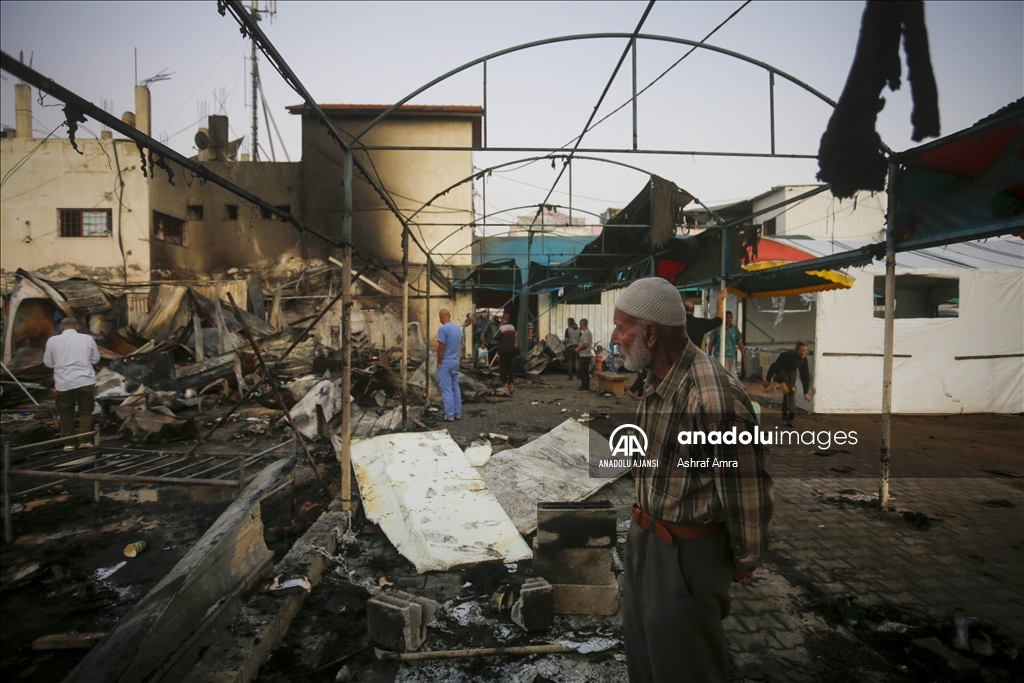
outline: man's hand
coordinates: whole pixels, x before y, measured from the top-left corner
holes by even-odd
[[[754,575],[754,571],[746,571],[736,568],[734,568],[732,575],[732,582],[747,586],[753,579]]]
[[[806,394],[805,392],[804,396],[804,400],[808,402],[812,401],[811,400],[811,398],[810,394]]]
[[[770,381],[764,381],[763,384],[763,388],[768,389],[771,383]]]
[[[728,295],[728,291],[726,290],[720,290],[717,299],[720,303],[725,301]]]

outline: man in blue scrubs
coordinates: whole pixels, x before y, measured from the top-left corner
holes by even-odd
[[[446,308],[442,308],[439,312],[441,326],[438,332],[437,363],[438,378],[442,396],[446,421],[453,421],[461,418],[461,394],[459,386],[459,361],[462,336],[460,327],[451,321],[450,311]]]

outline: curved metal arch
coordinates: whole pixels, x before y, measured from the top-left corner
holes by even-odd
[[[616,160],[584,155],[571,155],[567,149],[565,153],[526,157],[498,164],[478,171],[449,186],[437,193],[408,217],[407,221],[411,223],[416,216],[431,205],[435,201],[457,187],[476,178],[481,177],[495,170],[508,166],[528,162],[552,159],[566,159],[572,156],[572,160],[581,160],[602,162],[624,167],[650,176],[655,174],[637,166]],[[704,206],[700,199],[693,200]],[[527,206],[538,206],[537,204]]]
[[[538,40],[503,49],[475,59],[451,70],[422,86],[389,107],[375,118],[353,137],[352,143],[359,141],[363,135],[401,106],[432,87],[465,70],[495,58],[532,48],[557,43],[596,39],[620,39],[633,40],[633,33],[611,33],[576,34]],[[731,50],[692,40],[661,35],[639,34],[635,39],[674,43],[708,50],[746,62],[778,75],[814,95],[834,108],[837,103],[805,82],[764,62]]]

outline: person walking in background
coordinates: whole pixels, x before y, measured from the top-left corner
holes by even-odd
[[[438,312],[441,326],[438,332],[437,361],[438,382],[440,386],[444,408],[445,420],[450,421],[461,419],[461,393],[459,385],[459,359],[461,348],[462,336],[460,327],[452,321],[448,308],[443,308]]]
[[[479,367],[480,348],[486,348],[485,333],[490,321],[489,316],[485,313],[482,314],[478,313],[473,326],[473,368]]]
[[[579,322],[581,332],[579,345],[577,347],[577,351],[579,358],[579,376],[581,384],[578,391],[584,392],[588,392],[590,387],[591,365],[594,356],[593,341],[593,335],[589,328],[587,319],[581,319]]]
[[[796,380],[798,374],[803,385],[805,401],[811,402],[811,376],[806,358],[809,354],[809,346],[802,341],[797,343],[794,350],[781,353],[768,369],[763,386],[768,389],[772,380],[778,381],[783,391],[782,412],[787,423],[791,428],[795,415]]]
[[[499,357],[499,368],[501,380],[506,391],[511,395],[514,390],[513,366],[514,358],[520,347],[518,335],[515,328],[510,322],[509,314],[503,314],[502,323],[498,330],[498,342],[497,349]]]
[[[733,312],[726,312],[725,356],[725,366],[728,371],[739,379],[743,379],[743,371],[747,364],[745,347],[738,328],[733,325]],[[713,358],[718,359],[718,345],[721,334],[720,326],[708,333],[708,355]],[[735,370],[735,364],[737,347],[741,354],[741,369],[738,374]]]
[[[574,319],[570,317],[567,321],[567,327],[564,334],[565,349],[564,354],[567,372],[570,379],[575,379],[578,375],[578,360],[577,349],[581,336],[581,332]]]
[[[95,403],[96,377],[93,366],[99,362],[100,358],[96,343],[89,335],[79,333],[79,322],[71,317],[66,317],[60,322],[61,334],[47,339],[44,355],[44,364],[53,370],[56,393],[55,403],[59,418],[61,437],[67,437],[92,431],[92,415]],[[64,451],[73,451],[75,446],[68,442],[64,447]],[[89,448],[89,442],[81,441],[78,448]],[[78,417],[78,431],[74,430],[76,412]]]
[[[715,317],[709,319],[697,318],[694,314],[694,302],[688,299],[684,303],[686,314],[686,328],[688,337],[698,348],[702,345],[704,336],[713,329],[721,328],[723,311],[727,295],[727,291],[723,290],[718,293]]]

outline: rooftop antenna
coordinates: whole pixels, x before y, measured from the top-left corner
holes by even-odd
[[[252,161],[259,161],[258,132],[258,113],[259,109],[257,103],[260,89],[256,42],[251,40],[251,77],[252,81],[251,92],[252,121],[251,128],[251,147]],[[277,12],[277,1],[265,1],[263,11],[259,6],[259,0],[251,0],[251,14],[256,21],[261,21],[264,14],[273,19]]]
[[[170,80],[174,72],[168,72],[168,67],[166,67],[155,75],[137,82],[137,85],[142,86],[146,86],[156,82]]]

